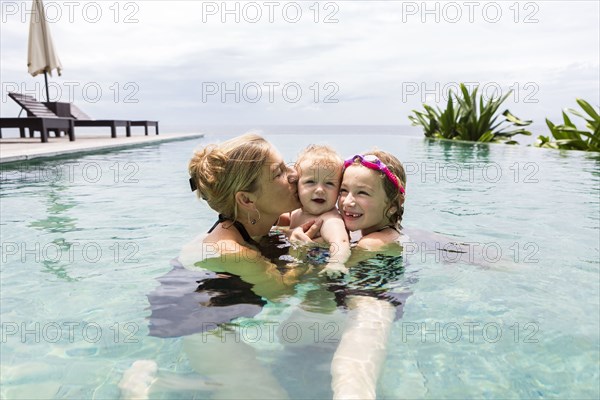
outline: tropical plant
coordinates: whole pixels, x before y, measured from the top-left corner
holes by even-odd
[[[426,113],[414,110],[415,116],[409,116],[413,126],[423,125],[425,137],[444,138],[450,139],[456,131],[456,127],[459,115],[455,112],[452,97],[449,96],[446,109],[443,111],[437,106],[437,110],[427,104],[423,104]]]
[[[512,137],[518,134],[530,135],[532,133],[522,128],[533,122],[521,120],[506,110],[502,113],[504,120],[497,122],[499,115],[496,114],[500,106],[512,92],[512,90],[498,98],[491,98],[485,102],[482,96],[477,97],[478,86],[474,88],[471,94],[463,83],[460,83],[460,95],[450,90],[448,94],[448,101],[445,110],[435,109],[427,104],[423,104],[425,112],[413,110],[414,115],[409,116],[413,126],[422,126],[426,137],[485,142],[503,142],[509,144],[516,144]],[[512,130],[506,130],[512,126],[517,128]],[[453,99],[453,96],[456,100],[456,106]]]
[[[563,125],[555,125],[548,118],[546,121],[554,140],[547,136],[539,135],[535,146],[540,147],[559,149],[578,150],[600,152],[600,117],[598,112],[589,103],[582,99],[575,100],[587,115],[583,115],[579,111],[572,109],[566,109],[569,113],[582,118],[586,121],[586,127],[589,131],[580,130],[576,126],[569,118],[565,111],[562,112],[563,120]]]

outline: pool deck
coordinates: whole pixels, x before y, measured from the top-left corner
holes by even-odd
[[[76,141],[70,142],[66,136],[58,137],[49,137],[48,143],[42,143],[39,138],[4,138],[0,139],[0,163],[6,163],[61,156],[109,150],[130,147],[141,146],[165,142],[184,140],[203,137],[204,135],[200,133],[194,133],[190,134],[167,134],[142,136],[133,136],[129,137],[121,136],[114,138],[106,137],[109,135],[85,136],[77,137]]]

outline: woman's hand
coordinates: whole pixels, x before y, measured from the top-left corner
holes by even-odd
[[[289,238],[290,242],[295,243],[308,243],[313,242],[312,238],[313,239],[319,234],[321,226],[323,222],[320,218],[316,220],[310,221],[292,230]]]

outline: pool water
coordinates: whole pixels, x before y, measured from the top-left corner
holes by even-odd
[[[404,134],[402,128],[344,127],[342,136],[335,127],[288,128],[286,133],[266,127],[264,134],[291,163],[300,149],[311,143],[331,144],[344,157],[375,146],[395,154],[405,165],[408,177],[404,225],[414,242],[405,248],[403,271],[397,283],[407,294],[401,317],[394,322],[378,390],[379,398],[598,398],[600,394],[600,274],[600,156],[578,152],[554,151],[521,146],[481,145],[433,141]],[[0,290],[1,310],[1,398],[119,398],[118,382],[136,359],[156,360],[160,374],[203,381],[206,387],[193,393],[175,388],[151,395],[155,398],[209,398],[214,376],[195,376],[193,353],[186,350],[190,336],[161,337],[149,336],[150,303],[147,296],[161,286],[159,279],[169,273],[182,245],[211,226],[216,216],[189,191],[187,163],[195,146],[225,139],[228,135],[208,135],[204,138],[99,154],[1,167],[0,224],[2,234]],[[329,364],[336,341],[312,340],[307,344],[287,347],[255,342],[258,357],[292,398],[330,398]],[[303,318],[299,301],[291,297],[281,307],[274,303],[259,314],[259,318]],[[323,305],[331,299],[312,282],[306,282],[297,291]],[[326,322],[343,320],[343,312],[334,307],[322,312],[320,339],[328,334]],[[436,237],[451,238],[456,247],[443,249]]]

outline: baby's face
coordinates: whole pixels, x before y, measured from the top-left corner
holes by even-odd
[[[307,158],[300,163],[298,167],[299,171],[298,194],[304,211],[314,215],[320,215],[334,208],[337,200],[341,177],[341,167],[335,163],[324,161],[318,161]]]

